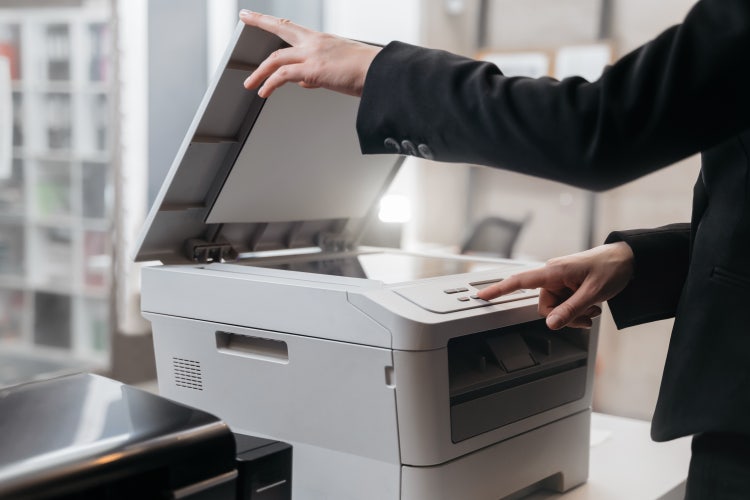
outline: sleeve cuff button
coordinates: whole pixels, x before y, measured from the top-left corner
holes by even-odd
[[[430,147],[425,144],[419,144],[418,146],[418,150],[421,156],[426,159],[430,160],[434,160],[434,155]]]
[[[397,141],[394,139],[390,137],[389,137],[385,139],[383,144],[386,149],[392,150],[397,154],[401,154],[401,148]]]

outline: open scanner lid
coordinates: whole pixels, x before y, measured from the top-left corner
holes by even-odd
[[[292,84],[284,85],[266,100],[243,88],[243,80],[272,52],[287,45],[279,37],[240,22],[221,62],[220,69],[208,89],[147,218],[138,243],[137,261],[159,260],[166,264],[232,260],[239,253],[320,246],[328,249],[354,244],[399,168],[402,158],[388,155],[362,156],[355,128],[359,99],[322,89],[309,90]]]

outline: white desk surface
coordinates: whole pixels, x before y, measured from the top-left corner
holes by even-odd
[[[679,500],[684,499],[685,483],[689,466],[691,438],[687,437],[664,443],[656,443],[650,440],[650,422],[594,413],[592,417],[592,429],[589,479],[586,483],[563,494],[555,494],[548,492],[537,492],[524,500]]]

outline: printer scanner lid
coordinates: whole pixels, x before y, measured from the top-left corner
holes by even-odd
[[[266,100],[243,88],[243,81],[272,52],[287,45],[276,36],[240,22],[151,209],[141,234],[136,257],[138,261],[159,260],[166,264],[232,260],[240,253],[273,250],[316,247],[334,249],[355,243],[399,168],[402,158],[389,155],[361,155],[355,127],[359,99],[322,89],[309,90],[288,83]]]

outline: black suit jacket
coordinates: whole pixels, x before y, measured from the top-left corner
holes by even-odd
[[[457,161],[503,168],[596,190],[617,186],[700,151],[703,166],[695,188],[692,222],[655,229],[612,233],[608,241],[625,240],[634,248],[636,273],[629,287],[609,303],[619,328],[676,316],[652,430],[653,439],[664,440],[705,431],[750,433],[750,332],[745,307],[750,306],[750,84],[750,2],[746,0],[700,0],[681,23],[616,62],[594,83],[576,77],[563,80],[504,77],[496,66],[446,53],[393,42],[380,51],[368,73],[356,124],[363,153],[408,153],[441,161]]]

